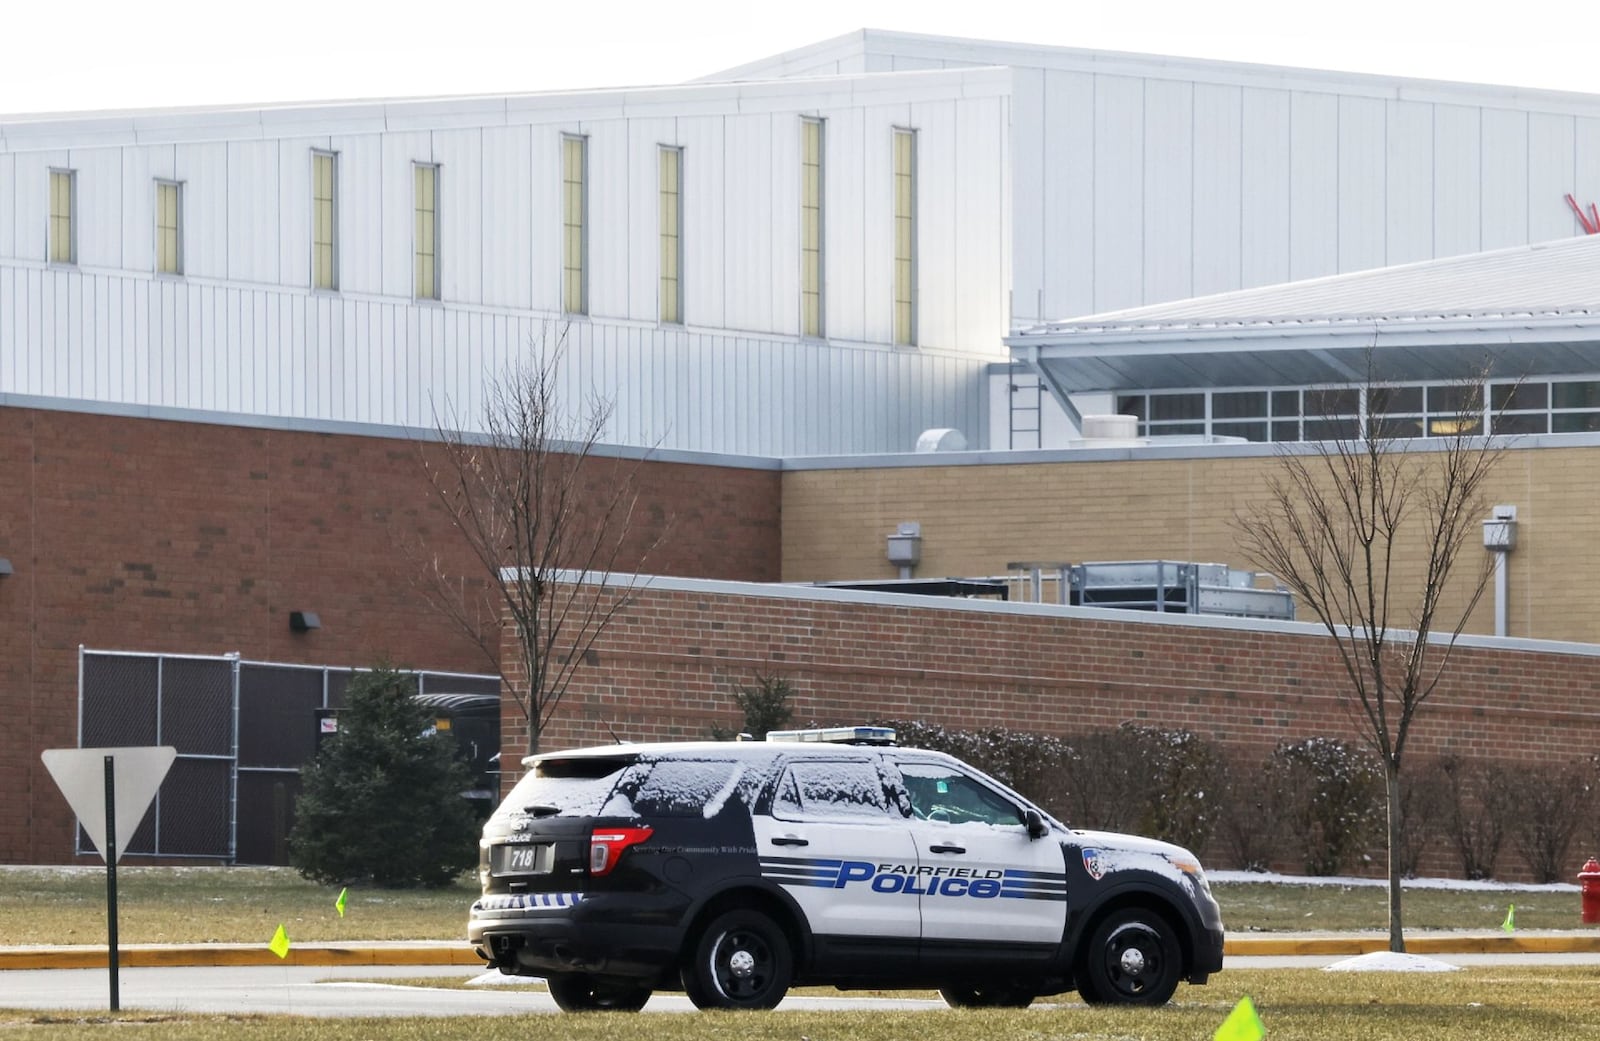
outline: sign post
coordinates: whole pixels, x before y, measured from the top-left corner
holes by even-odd
[[[44,750],[41,759],[107,865],[108,932],[111,1011],[120,1010],[116,864],[123,852],[118,837],[134,835],[176,757],[175,747],[142,747]]]

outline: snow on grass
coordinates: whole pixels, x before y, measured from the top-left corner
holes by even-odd
[[[1269,872],[1231,871],[1206,871],[1206,877],[1212,884],[1250,884],[1254,883],[1311,886],[1366,887],[1387,887],[1387,879],[1343,876],[1307,876],[1287,875]],[[1403,879],[1403,889],[1427,889],[1472,892],[1520,892],[1575,893],[1580,890],[1576,883],[1533,884],[1483,880],[1465,880],[1438,878]]]
[[[1460,967],[1438,960],[1417,955],[1380,951],[1349,958],[1325,966],[1323,971],[1334,972],[1426,972],[1430,973],[1459,971]]]

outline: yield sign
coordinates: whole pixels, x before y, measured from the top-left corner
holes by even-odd
[[[176,756],[174,746],[120,747],[45,750],[40,757],[103,859],[106,854],[106,781],[105,758],[113,758],[115,812],[116,860],[120,860],[122,853],[148,809]]]

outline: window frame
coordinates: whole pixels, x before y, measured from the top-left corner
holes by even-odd
[[[412,246],[413,262],[412,297],[414,301],[422,303],[438,303],[441,299],[440,227],[439,210],[440,188],[440,163],[414,160],[412,164],[413,176],[413,199]],[[418,238],[418,220],[423,211],[430,214],[432,250],[426,254],[420,252]],[[420,176],[425,169],[431,175],[431,210],[425,211],[419,207],[421,183]],[[431,278],[430,295],[419,292],[423,287],[419,262],[426,255],[431,261]]]
[[[158,177],[153,179],[154,195],[152,269],[158,278],[182,278],[185,274],[183,202],[184,192],[184,182],[175,179]],[[173,266],[169,268],[162,267],[162,195],[164,189],[171,189],[173,193]]]
[[[339,152],[329,149],[311,148],[310,153],[310,186],[311,203],[309,285],[314,292],[337,293],[340,289],[339,210]],[[326,284],[320,284],[318,276],[318,253],[320,244],[317,236],[318,206],[322,200],[317,191],[318,163],[324,160],[329,163],[328,230],[328,265]],[[435,217],[435,266],[437,274],[437,202],[436,198]],[[437,196],[437,175],[435,185]]]
[[[801,118],[800,249],[799,324],[800,336],[804,339],[826,339],[826,118],[805,116]],[[814,169],[815,201],[808,198],[808,172]],[[808,297],[814,297],[815,324],[808,323]],[[815,161],[808,161],[808,151],[814,135]],[[807,249],[808,231],[814,233],[815,249]],[[809,274],[814,284],[814,292],[808,293],[806,287]],[[815,227],[808,227],[808,219],[813,223]]]
[[[46,263],[55,266],[72,267],[77,265],[78,255],[77,251],[78,195],[76,188],[76,168],[56,167],[48,167],[47,184],[46,231]],[[60,217],[56,210],[56,187],[58,176],[65,179],[67,200],[66,214]],[[57,233],[58,221],[64,221],[65,235],[64,251],[57,251]]]
[[[892,254],[893,260],[892,283],[891,339],[894,346],[913,347],[918,345],[918,225],[917,188],[918,131],[914,128],[894,126],[891,135],[891,170]],[[906,225],[906,256],[902,257],[900,246],[902,220]],[[901,206],[901,181],[905,183],[905,213]],[[905,169],[901,168],[903,142],[906,146]],[[902,321],[902,307],[907,311]],[[902,264],[906,266],[902,280]]]
[[[658,319],[662,324],[684,325],[683,263],[684,259],[683,228],[683,147],[662,144],[658,146]],[[675,188],[669,193],[665,183],[669,157],[672,161]],[[665,220],[670,202],[674,230],[669,237],[665,227]],[[673,273],[670,279],[666,273],[666,262],[670,255],[673,265]]]
[[[562,314],[572,316],[587,316],[589,312],[589,137],[582,134],[562,133],[560,146],[561,222],[562,233],[560,239],[561,261],[560,305]],[[575,147],[577,155],[576,180],[569,176],[571,152]],[[573,249],[569,240],[576,228],[576,268],[569,263]],[[577,192],[576,206],[571,200],[571,191],[575,184]]]

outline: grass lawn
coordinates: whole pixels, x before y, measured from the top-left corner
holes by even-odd
[[[119,929],[122,943],[266,942],[281,921],[296,943],[372,940],[464,940],[467,910],[477,891],[469,877],[441,890],[351,889],[344,919],[333,910],[338,889],[310,884],[288,869],[244,867],[151,868],[119,866]],[[0,942],[7,944],[67,943],[102,944],[106,941],[104,869],[10,868],[0,871]],[[1233,883],[1213,885],[1229,931],[1386,930],[1386,892],[1382,887]],[[1508,903],[1516,903],[1516,924],[1523,929],[1578,928],[1578,897],[1575,893],[1532,891],[1465,891],[1421,889],[1406,892],[1405,907],[1407,929],[1495,930],[1503,921]]]
[[[117,1037],[158,1037],[165,1041],[366,1041],[430,1041],[468,1037],[478,1041],[613,1041],[640,1036],[662,1041],[983,1041],[1000,1037],[1016,1041],[1141,1041],[1145,1039],[1209,1039],[1240,997],[1247,994],[1255,1001],[1270,1041],[1412,1041],[1420,1036],[1432,1041],[1545,1041],[1588,1036],[1600,1004],[1600,972],[1592,968],[1534,966],[1518,968],[1482,968],[1447,974],[1369,973],[1337,974],[1306,970],[1224,972],[1206,987],[1181,987],[1173,1005],[1153,1010],[1090,1009],[1072,1001],[1024,1010],[946,1010],[911,1012],[832,1012],[710,1013],[636,1016],[628,1014],[545,1015],[472,1018],[348,1020],[242,1016],[221,1017],[139,1013],[89,1015],[0,1011],[0,1039],[74,1041],[94,1026],[117,1023]]]

